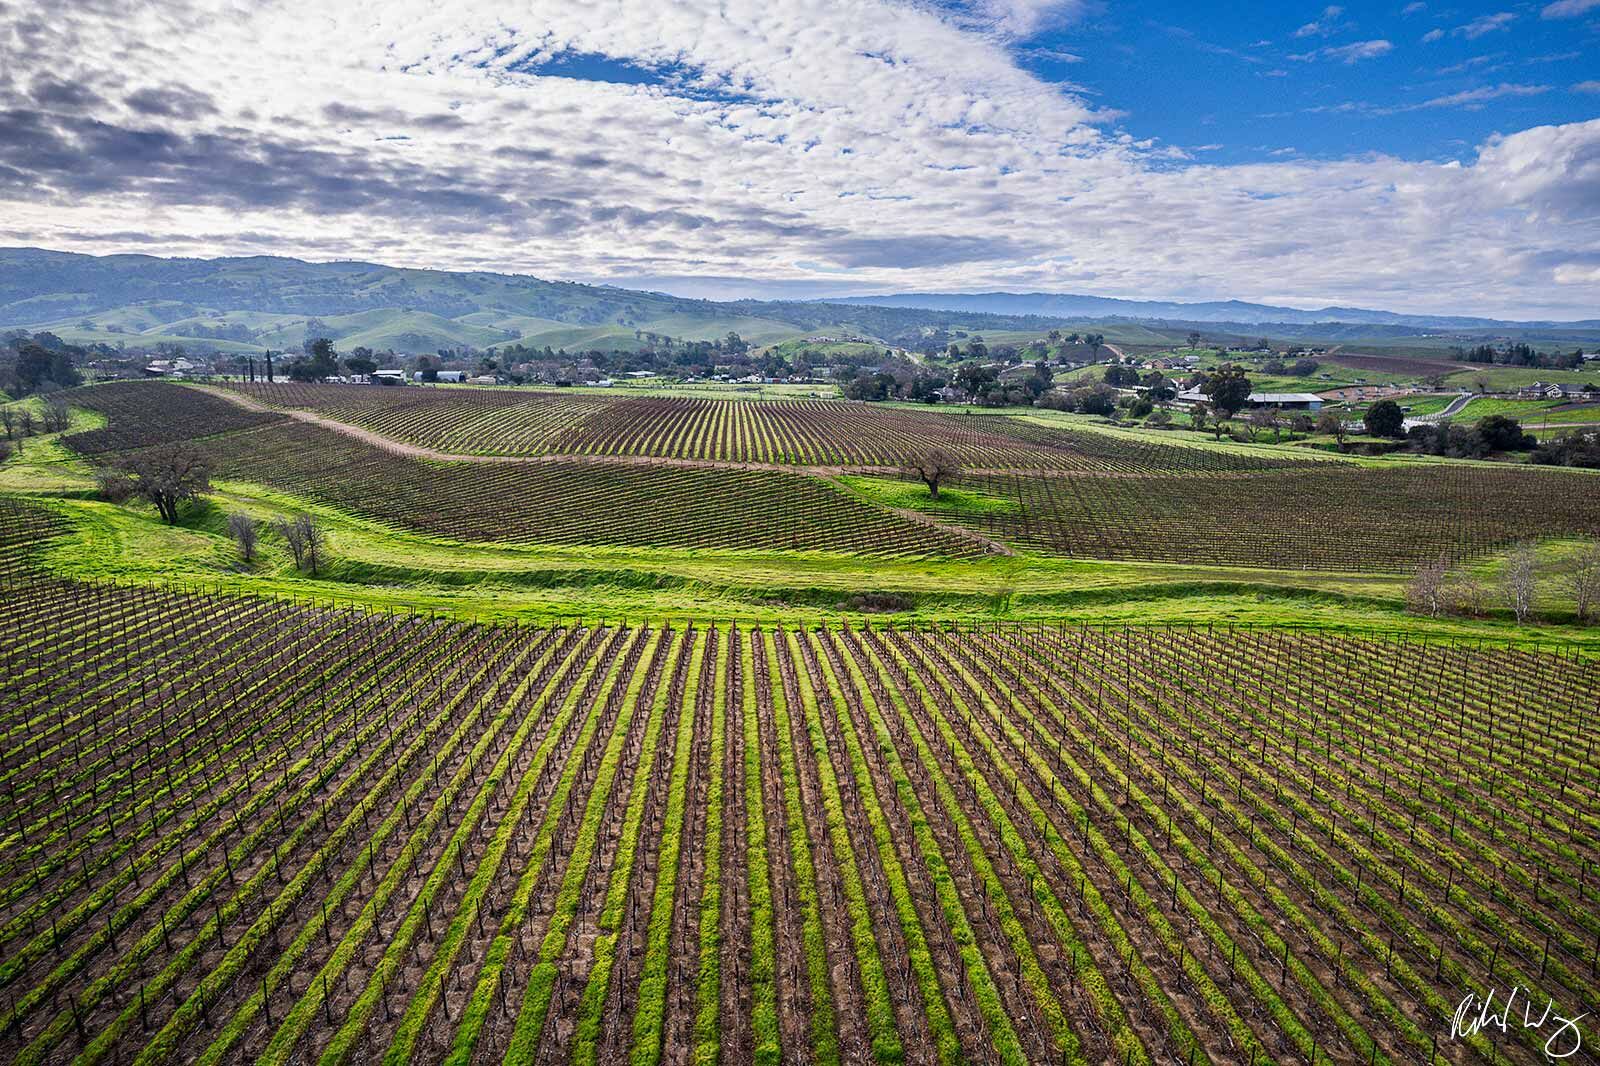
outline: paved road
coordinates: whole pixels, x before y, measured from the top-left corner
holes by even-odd
[[[1468,392],[1463,392],[1454,397],[1444,409],[1437,413],[1405,418],[1403,425],[1408,429],[1414,426],[1432,424],[1451,418],[1458,413],[1474,398],[1475,394]]]

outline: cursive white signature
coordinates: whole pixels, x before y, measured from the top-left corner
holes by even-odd
[[[1549,1060],[1565,1059],[1580,1050],[1582,1037],[1577,1022],[1588,1016],[1587,1012],[1570,1018],[1556,1013],[1553,999],[1548,1000],[1543,1012],[1536,1018],[1533,1013],[1531,990],[1514,985],[1504,998],[1500,1009],[1497,1013],[1494,1006],[1497,993],[1492,988],[1484,998],[1470,992],[1459,1002],[1452,1020],[1451,1037],[1471,1036],[1490,1027],[1497,1027],[1503,1034],[1516,1023],[1512,1016],[1519,993],[1525,994],[1520,1023],[1523,1029],[1543,1030],[1548,1024],[1554,1026],[1542,1049]]]

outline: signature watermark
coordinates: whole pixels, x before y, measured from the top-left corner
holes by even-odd
[[[1451,1025],[1451,1038],[1469,1037],[1496,1027],[1502,1034],[1516,1029],[1535,1030],[1548,1035],[1542,1048],[1546,1058],[1553,1061],[1564,1060],[1579,1051],[1582,1045],[1582,1035],[1577,1025],[1588,1013],[1567,1017],[1557,1012],[1553,999],[1548,999],[1542,1011],[1535,1008],[1532,990],[1514,985],[1497,1003],[1497,990],[1491,989],[1482,997],[1470,992],[1458,1004]],[[1517,1015],[1519,997],[1521,1001],[1520,1016]]]

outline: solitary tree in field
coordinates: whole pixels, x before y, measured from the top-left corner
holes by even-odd
[[[958,476],[960,472],[960,463],[954,456],[942,449],[934,448],[925,453],[912,464],[908,471],[923,481],[928,488],[932,499],[938,499],[940,486],[943,481]]]
[[[297,569],[308,569],[314,577],[325,561],[326,541],[323,532],[312,517],[303,513],[291,519],[279,519],[274,522],[274,529],[285,541],[294,557]]]
[[[1367,411],[1364,421],[1368,433],[1374,436],[1397,438],[1404,435],[1404,414],[1397,402],[1390,399],[1383,399],[1373,404]]]
[[[1518,623],[1524,623],[1532,612],[1536,587],[1535,553],[1531,545],[1525,542],[1516,546],[1509,555],[1501,579],[1502,594],[1511,608]]]
[[[1214,408],[1226,417],[1231,417],[1244,407],[1252,390],[1252,385],[1242,367],[1230,364],[1220,368],[1209,376],[1202,389]]]
[[[229,515],[228,524],[229,530],[239,549],[242,561],[247,565],[254,562],[258,540],[259,526],[255,518],[243,512],[234,512]]]
[[[1203,403],[1195,403],[1191,408],[1189,413],[1192,427],[1198,431],[1205,431],[1210,414]]]
[[[1574,596],[1577,618],[1580,622],[1587,622],[1600,599],[1600,541],[1589,541],[1570,561],[1567,576],[1567,582]]]
[[[210,462],[198,448],[188,443],[175,443],[156,447],[125,457],[99,475],[102,494],[116,502],[140,496],[155,505],[163,520],[169,524],[177,523],[177,506],[210,491]]]
[[[1316,422],[1316,429],[1318,433],[1334,437],[1342,449],[1344,445],[1347,434],[1344,420],[1337,413],[1330,411],[1323,411]]]
[[[1445,608],[1445,595],[1448,576],[1448,560],[1443,554],[1420,567],[1407,589],[1407,600],[1412,609],[1420,613],[1424,613],[1436,618]]]
[[[1246,419],[1250,439],[1254,441],[1258,433],[1267,429],[1273,429],[1275,441],[1281,438],[1281,430],[1282,420],[1278,409],[1262,407],[1251,411]]]

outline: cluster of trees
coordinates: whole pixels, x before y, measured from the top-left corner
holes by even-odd
[[[1475,426],[1461,426],[1446,422],[1412,427],[1406,435],[1409,449],[1418,453],[1457,458],[1483,458],[1496,453],[1532,451],[1538,444],[1532,435],[1525,433],[1517,420],[1501,415],[1491,415],[1480,419]]]
[[[1471,574],[1453,570],[1444,556],[1419,568],[1406,590],[1409,609],[1433,617],[1450,614],[1474,616],[1483,615],[1496,600],[1508,609],[1520,625],[1533,619],[1542,592],[1537,556],[1531,543],[1521,543],[1511,550],[1495,584],[1486,586]],[[1600,541],[1587,540],[1557,563],[1556,581],[1573,599],[1577,621],[1584,624],[1592,619],[1600,608]]]
[[[0,389],[14,399],[82,384],[82,378],[77,366],[85,361],[87,354],[84,349],[67,344],[54,334],[46,332],[31,335],[23,331],[12,331],[0,338]]]
[[[1262,373],[1273,376],[1285,376],[1308,377],[1316,373],[1320,368],[1320,364],[1315,360],[1308,358],[1301,358],[1292,363],[1286,363],[1280,359],[1272,359],[1265,362],[1262,366]]]
[[[1600,431],[1589,430],[1573,432],[1551,437],[1537,446],[1530,457],[1535,464],[1596,469],[1600,469]]]
[[[953,386],[975,403],[986,406],[1029,405],[1052,400],[1053,372],[1045,362],[1037,362],[1027,374],[1004,374],[1003,368],[970,360],[962,363],[951,373],[890,357],[879,366],[843,370],[840,384],[844,397],[853,400],[876,401],[895,399],[929,403],[937,402],[944,388]]]
[[[1042,398],[1041,405],[1049,409],[1094,415],[1109,416],[1116,412],[1119,397],[1115,389],[1105,384],[1097,384],[1061,392],[1052,392]]]
[[[1471,348],[1454,348],[1453,353],[1457,360],[1471,363],[1558,369],[1572,369],[1580,367],[1583,362],[1581,350],[1575,350],[1569,353],[1541,353],[1522,341],[1498,346],[1486,344]]]
[[[0,432],[3,432],[9,455],[11,443],[41,433],[64,432],[70,425],[70,411],[67,404],[58,397],[51,397],[46,400],[38,413],[29,407],[18,405],[0,406]]]
[[[102,497],[118,504],[138,497],[154,505],[164,523],[176,524],[181,506],[200,499],[211,490],[211,464],[207,455],[191,442],[179,442],[141,450],[121,457],[95,472]],[[318,523],[308,514],[274,520],[271,527],[292,553],[296,567],[316,576],[327,563],[327,537]],[[227,527],[245,565],[252,565],[257,558],[261,523],[242,511],[228,515]]]

